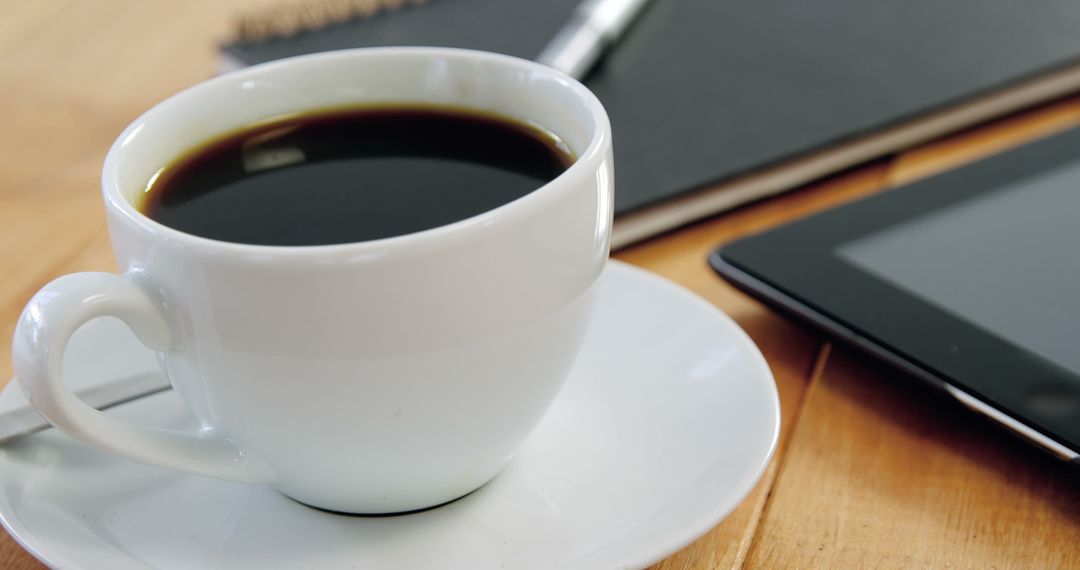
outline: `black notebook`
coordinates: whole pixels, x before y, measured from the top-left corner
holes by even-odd
[[[606,106],[613,125],[617,220],[613,242],[620,246],[963,127],[1080,89],[1080,3],[1075,0],[906,0],[898,3],[879,0],[655,0],[584,80]],[[224,64],[230,68],[310,52],[361,46],[422,45],[474,48],[534,58],[567,20],[580,0],[432,0],[282,38],[223,46]]]

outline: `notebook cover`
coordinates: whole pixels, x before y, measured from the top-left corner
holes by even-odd
[[[612,121],[616,171],[616,213],[624,213],[751,171],[866,134],[1080,61],[1080,3],[1073,0],[906,0],[898,3],[875,0],[734,0],[654,0],[618,44],[585,79],[604,104]],[[288,38],[223,47],[233,58],[249,64],[323,50],[382,45],[419,45],[465,47],[534,58],[566,20],[580,0],[431,0],[425,4],[409,6]]]

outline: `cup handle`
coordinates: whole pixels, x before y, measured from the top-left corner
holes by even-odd
[[[206,427],[194,433],[135,424],[113,418],[85,404],[62,384],[62,356],[72,334],[82,325],[96,317],[113,316],[123,320],[146,346],[164,352],[174,346],[175,337],[167,322],[163,306],[149,289],[139,285],[145,276],[138,271],[122,275],[103,273],[75,273],[58,278],[45,286],[28,303],[18,321],[13,342],[13,363],[17,380],[33,407],[55,426],[84,443],[100,450],[136,461],[239,482],[265,482],[264,469],[218,430]]]

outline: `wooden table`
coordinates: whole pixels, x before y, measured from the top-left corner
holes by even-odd
[[[1052,459],[990,429],[986,423],[807,328],[783,318],[720,281],[706,266],[706,253],[720,243],[1080,123],[1080,97],[1037,109],[855,170],[789,194],[715,218],[616,253],[616,257],[654,271],[689,288],[733,316],[762,349],[776,376],[782,401],[783,429],[778,451],[758,486],[737,510],[703,538],[657,566],[662,569],[749,567],[1080,568],[1080,480]],[[22,307],[35,290],[58,275],[79,270],[114,270],[97,183],[103,156],[115,136],[139,113],[164,97],[214,74],[216,43],[227,35],[232,17],[271,0],[173,2],[5,0],[0,21],[0,260],[0,378],[11,377],[10,332]],[[0,568],[40,567],[7,535],[0,532]]]

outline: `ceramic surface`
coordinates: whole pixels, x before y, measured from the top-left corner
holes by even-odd
[[[0,515],[9,531],[41,560],[60,568],[339,568],[419,570],[552,569],[596,570],[644,567],[674,552],[714,526],[744,498],[764,469],[778,438],[779,414],[776,386],[761,354],[738,326],[708,303],[651,274],[613,261],[598,282],[596,316],[566,387],[507,469],[477,492],[449,505],[415,514],[384,518],[337,515],[305,507],[264,486],[237,484],[138,464],[97,452],[52,429],[0,449]],[[120,324],[99,319],[78,333],[66,358],[71,386],[78,388],[113,376],[155,369],[154,357]],[[113,411],[119,418],[180,429],[195,424],[177,394],[167,393],[128,404]],[[25,402],[13,384],[0,397],[0,409]],[[106,361],[95,356],[102,353],[117,355]]]
[[[593,304],[592,286],[607,260],[612,216],[611,130],[601,104],[583,85],[550,68],[524,60],[481,52],[432,48],[379,48],[315,54],[252,67],[212,79],[168,99],[138,118],[119,138],[106,159],[102,181],[110,232],[122,275],[87,273],[62,276],[36,295],[21,317],[13,347],[15,375],[41,413],[64,431],[99,449],[143,462],[236,481],[266,483],[305,503],[340,511],[372,513],[401,512],[439,504],[466,494],[495,476],[534,427],[558,393],[578,351]],[[180,153],[218,134],[264,119],[302,110],[382,102],[448,104],[496,112],[540,125],[560,137],[579,158],[566,172],[534,192],[483,214],[424,232],[368,242],[310,247],[273,247],[220,242],[182,233],[147,219],[133,205],[160,168]],[[85,320],[104,315],[122,317],[159,356],[171,383],[201,421],[196,431],[161,430],[112,420],[84,405],[62,386],[61,356],[67,339]]]

